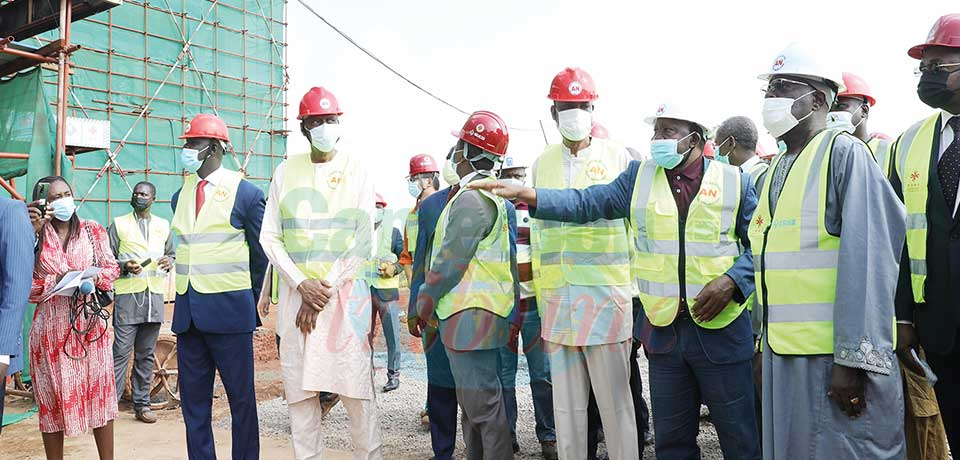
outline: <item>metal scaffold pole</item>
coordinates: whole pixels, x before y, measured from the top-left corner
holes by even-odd
[[[68,104],[69,66],[70,27],[72,19],[72,0],[61,0],[60,15],[60,34],[61,46],[58,56],[58,78],[56,136],[56,143],[54,163],[54,173],[58,176],[62,174],[62,157],[65,153],[66,138],[65,140],[67,109]]]

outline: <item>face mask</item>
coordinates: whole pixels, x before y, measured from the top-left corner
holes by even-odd
[[[385,210],[381,208],[377,208],[375,214],[375,219],[374,219],[376,224],[380,224],[382,221],[384,216]]]
[[[592,113],[582,109],[571,109],[558,112],[558,128],[563,137],[568,140],[576,142],[582,141],[588,137],[592,128]]]
[[[408,192],[414,199],[419,198],[422,191],[419,185],[419,180],[414,180],[412,181],[408,181]]]
[[[514,178],[511,178],[502,180],[504,182],[510,185],[520,187],[524,186],[524,182],[518,179]]]
[[[816,91],[811,91],[795,99],[789,98],[781,98],[777,97],[764,99],[763,114],[763,120],[764,126],[773,137],[778,138],[791,130],[815,112],[812,111],[802,118],[798,120],[792,113],[792,108],[795,102],[805,97],[814,93]]]
[[[721,154],[721,149],[726,143],[729,138],[723,142],[719,145],[716,146],[714,152],[715,152],[714,161],[725,164],[729,164],[729,152],[726,156]]]
[[[458,184],[460,180],[459,174],[456,171],[456,165],[453,161],[453,155],[445,163],[443,167],[442,174],[444,181],[451,187]]]
[[[826,127],[829,129],[837,129],[845,131],[852,134],[855,130],[855,127],[852,122],[852,114],[846,111],[834,111],[828,113]]]
[[[54,217],[55,218],[60,221],[69,221],[74,214],[76,209],[75,203],[73,197],[64,197],[50,203],[49,204],[52,209]]]
[[[202,160],[198,158],[201,152],[209,148],[209,146],[201,150],[193,149],[184,147],[181,152],[181,162],[183,163],[184,169],[191,173],[196,173],[202,165],[206,157]]]
[[[310,137],[312,146],[322,153],[328,153],[333,150],[340,137],[340,123],[324,123],[309,130]]]
[[[778,140],[778,154],[782,154],[786,152],[788,148],[787,144],[782,140]]]
[[[947,89],[947,80],[949,79],[950,73],[943,71],[935,71],[937,72],[923,73],[918,84],[917,91],[920,100],[930,107],[940,109],[946,106],[955,96],[955,92]]]
[[[656,164],[664,168],[669,170],[674,168],[681,164],[685,159],[687,155],[692,149],[692,147],[682,154],[677,151],[679,141],[693,134],[692,133],[680,139],[655,139],[651,141],[651,155]]]
[[[143,211],[149,207],[149,199],[138,197],[133,197],[131,200],[131,205],[135,211]]]

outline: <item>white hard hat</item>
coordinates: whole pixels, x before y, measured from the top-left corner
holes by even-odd
[[[503,162],[501,162],[499,166],[499,170],[503,170],[517,168],[527,168],[530,166],[524,161],[523,161],[517,156],[508,153],[504,158]]]
[[[701,129],[704,136],[708,135],[710,130],[710,126],[699,112],[687,104],[670,101],[659,105],[654,115],[645,118],[644,122],[653,126],[658,118],[664,118],[674,119],[688,121],[697,124]]]
[[[767,80],[774,75],[793,75],[826,81],[834,84],[837,88],[839,93],[845,91],[845,86],[842,76],[842,72],[825,53],[813,53],[809,47],[801,43],[791,43],[775,57],[767,73],[759,74],[758,79]]]

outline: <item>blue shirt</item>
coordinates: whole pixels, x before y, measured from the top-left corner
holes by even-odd
[[[253,184],[245,180],[241,180],[231,214],[230,223],[234,228],[243,230],[249,249],[249,259],[252,289],[233,291],[214,294],[201,294],[188,285],[186,294],[176,296],[172,332],[179,334],[188,331],[192,326],[202,332],[223,334],[252,332],[260,323],[256,310],[256,301],[259,297],[268,263],[268,260],[259,242],[259,236],[265,208],[265,200],[263,192]],[[171,205],[175,213],[181,188],[172,197]]]

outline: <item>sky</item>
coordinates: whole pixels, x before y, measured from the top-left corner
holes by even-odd
[[[790,42],[802,41],[868,82],[878,102],[870,113],[869,129],[895,136],[932,111],[917,99],[914,70],[919,62],[906,56],[907,48],[923,42],[939,15],[960,11],[956,1],[926,0],[916,3],[808,0],[801,2],[687,0],[683,2],[528,0],[487,0],[480,2],[437,0],[337,2],[326,0],[306,0],[317,12],[402,74],[465,111],[492,110],[511,126],[509,153],[530,164],[545,146],[542,122],[550,144],[561,141],[546,97],[552,78],[566,67],[581,67],[593,76],[599,96],[593,118],[608,128],[613,140],[646,152],[653,129],[642,121],[662,103],[672,100],[695,107],[705,123],[716,125],[729,116],[744,115],[755,120],[767,151],[775,150],[775,142],[761,126],[762,82],[756,78]],[[414,201],[405,187],[410,156],[428,152],[441,164],[466,116],[430,98],[376,63],[310,13],[296,0],[290,0],[288,7],[287,56],[290,78],[288,101],[289,154],[310,151],[296,119],[300,98],[311,86],[324,86],[336,95],[344,112],[339,153],[362,157],[391,208],[410,208]]]

